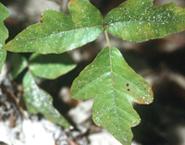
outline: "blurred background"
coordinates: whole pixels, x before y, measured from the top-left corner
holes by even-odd
[[[14,80],[9,77],[9,73],[11,70],[11,64],[8,59],[0,75],[0,145],[4,145],[3,143],[10,145],[97,145],[121,145],[111,135],[104,130],[95,126],[91,119],[91,114],[92,100],[84,102],[77,101],[70,99],[70,87],[72,82],[84,68],[87,65],[94,59],[101,48],[105,46],[105,41],[104,36],[100,36],[97,41],[91,43],[83,47],[70,52],[70,56],[78,65],[73,71],[55,80],[40,80],[40,87],[44,89],[52,95],[54,100],[54,105],[74,126],[66,130],[46,120],[40,115],[29,115],[27,119],[22,118],[20,108],[24,108],[24,102],[17,104],[16,99],[22,100],[22,96],[21,75],[18,79]],[[136,44],[121,40],[114,37],[110,36],[112,45],[118,47],[129,64],[149,82],[153,88],[155,99],[151,105],[143,106],[134,106],[142,118],[141,124],[133,129],[134,137],[133,145],[185,145],[185,33],[181,32],[167,37],[163,39],[155,40]],[[7,41],[13,38],[26,27],[34,23],[38,22],[43,11],[49,9],[53,9],[59,11],[65,11],[67,6],[67,0],[0,0],[0,2],[7,6],[11,15],[6,21],[6,25],[9,30],[10,37]],[[94,5],[101,11],[104,16],[108,11],[122,3],[125,0],[91,0]],[[155,5],[160,5],[166,3],[173,2],[182,7],[185,7],[185,0],[155,0]]]

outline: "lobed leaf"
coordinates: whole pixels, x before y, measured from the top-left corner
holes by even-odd
[[[24,78],[23,82],[24,90],[24,100],[26,104],[27,108],[29,112],[34,114],[38,113],[42,113],[47,119],[55,123],[65,127],[68,127],[69,125],[68,123],[60,114],[53,106],[52,101],[52,97],[46,92],[38,87],[34,79],[34,78],[30,72],[27,72],[27,73]]]
[[[93,113],[93,119],[96,124],[105,128],[115,136],[122,144],[127,145],[131,143],[132,136],[131,127],[136,126],[140,122],[140,118],[132,106],[133,103],[148,104],[152,102],[153,98],[152,99],[153,94],[151,89],[147,82],[140,76],[130,68],[123,58],[121,54],[117,48],[104,48],[92,63],[83,70],[73,83],[71,90],[74,99],[87,99],[94,98]]]
[[[8,43],[5,47],[8,51],[17,52],[34,52],[43,54],[54,53],[62,53],[84,45],[95,40],[99,36],[102,31],[102,17],[99,11],[87,0],[71,0],[68,5],[69,13],[68,15],[60,12],[50,10],[45,12],[40,23],[32,25],[19,34],[13,40]]]
[[[127,0],[127,1],[123,3],[118,7],[109,12],[105,19],[106,29],[113,35],[128,41],[138,42],[147,41],[147,40],[161,38],[173,33],[179,32],[185,30],[185,9],[177,6],[176,5],[171,3],[160,6],[157,6],[153,4],[153,0]]]
[[[51,79],[55,79],[62,75],[66,74],[67,73],[76,67],[76,66],[69,56],[70,55],[65,54],[55,55],[57,54],[41,55],[35,54],[37,55],[33,55],[30,60],[30,63],[29,67],[32,73],[37,76],[42,78]]]

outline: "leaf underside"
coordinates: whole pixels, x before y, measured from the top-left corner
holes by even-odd
[[[178,7],[174,4],[171,3],[160,6],[156,6],[153,4],[153,0],[127,0],[127,1],[123,3],[118,7],[109,12],[105,19],[105,22],[107,30],[113,35],[128,41],[139,42],[146,41],[152,39],[161,38],[173,33],[179,32],[185,30],[185,9]]]
[[[76,67],[76,66],[69,56],[65,53],[59,55],[54,54],[44,55],[37,55],[37,54],[32,56],[30,60],[30,64],[29,67],[32,73],[36,76],[47,79],[55,79],[62,75],[66,74],[67,73]]]
[[[29,112],[34,114],[41,113],[49,120],[53,122],[62,126],[67,127],[69,126],[68,122],[63,118],[57,110],[53,107],[52,98],[48,93],[38,87],[34,79],[34,78],[30,72],[27,72],[27,73],[24,78],[23,82],[24,92],[24,100],[26,104],[27,108]]]
[[[119,141],[125,145],[130,145],[132,137],[131,127],[136,126],[140,122],[140,118],[132,106],[133,103],[148,104],[152,102],[153,98],[152,90],[146,81],[140,76],[130,68],[123,58],[121,54],[117,48],[104,48],[99,54],[93,62],[83,70],[73,83],[71,90],[74,99],[82,99],[84,100],[92,98],[94,99],[93,112],[93,119],[96,124],[105,128],[116,137]]]
[[[70,0],[68,7],[69,13],[68,15],[61,12],[54,11],[50,10],[45,12],[40,23],[35,24],[28,27],[5,46],[8,51],[17,52],[34,52],[42,54],[55,53],[62,53],[84,45],[94,40],[99,36],[102,31],[102,17],[99,11],[87,0]]]

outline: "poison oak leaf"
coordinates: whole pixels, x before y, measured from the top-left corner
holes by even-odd
[[[34,114],[41,113],[49,120],[53,122],[62,126],[67,127],[69,126],[68,122],[66,121],[64,117],[62,117],[58,111],[53,107],[52,97],[46,92],[37,86],[37,85],[33,76],[30,72],[26,72],[28,73],[24,76],[23,82],[24,92],[24,100],[26,104],[27,108],[29,112]]]
[[[31,72],[36,76],[47,79],[55,79],[62,75],[66,74],[67,73],[76,67],[76,65],[69,56],[65,53],[61,54],[56,54],[40,55],[36,54],[32,55],[29,61],[30,63],[29,67]]]
[[[61,53],[77,48],[95,40],[103,31],[102,17],[99,11],[87,0],[74,0],[73,2],[71,1],[68,6],[69,14],[64,14],[64,13],[51,10],[47,11],[43,14],[41,22],[30,26],[17,35],[13,40],[8,43],[5,47],[6,50],[14,52],[34,52],[42,54],[57,53]]]
[[[147,41],[147,40],[161,38],[173,33],[179,32],[185,30],[185,9],[177,6],[176,5],[171,3],[160,6],[157,6],[153,4],[153,0],[127,0],[127,1],[121,4],[121,5],[109,12],[105,19],[105,23],[107,31],[113,35],[128,41],[138,42]]]
[[[72,97],[75,99],[84,99],[82,100],[90,99],[94,99],[93,112],[93,119],[96,124],[105,128],[117,138],[122,144],[127,145],[131,143],[132,136],[131,127],[136,126],[140,122],[140,118],[136,112],[132,107],[133,103],[148,104],[152,102],[153,98],[153,94],[151,89],[147,82],[140,76],[130,68],[126,62],[117,48],[104,48],[98,55],[92,63],[86,67],[74,81],[71,89],[72,93]]]

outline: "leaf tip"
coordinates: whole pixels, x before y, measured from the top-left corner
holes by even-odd
[[[148,105],[152,103],[154,99],[153,95],[154,97],[153,91],[151,87],[150,87],[146,90],[146,94],[143,96],[138,97],[140,98],[136,98],[138,99],[134,101],[135,103],[143,105]]]

